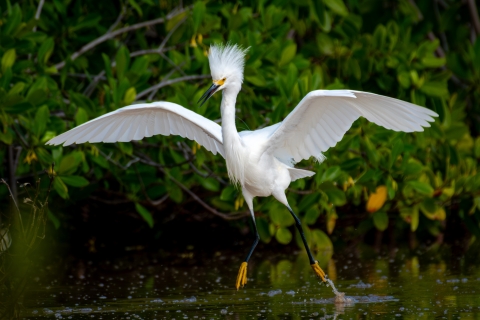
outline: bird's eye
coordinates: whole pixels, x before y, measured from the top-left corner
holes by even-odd
[[[215,84],[219,86],[221,86],[225,83],[226,77],[220,80],[214,81]]]

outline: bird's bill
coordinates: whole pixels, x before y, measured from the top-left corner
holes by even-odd
[[[198,103],[202,102],[201,103],[200,106],[201,106],[217,91],[220,86],[214,83],[213,83],[211,87],[205,92],[199,100]]]

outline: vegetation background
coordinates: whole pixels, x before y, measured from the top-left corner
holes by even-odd
[[[11,185],[13,194],[20,202],[28,196],[23,185],[41,179],[40,187],[45,190],[50,182],[45,171],[55,176],[48,211],[47,235],[59,243],[70,243],[82,251],[123,250],[127,246],[168,245],[177,241],[192,244],[210,239],[220,247],[248,233],[248,215],[240,192],[229,183],[223,158],[211,154],[196,143],[176,136],[156,136],[135,142],[108,144],[84,144],[65,147],[45,146],[45,142],[68,129],[132,103],[162,100],[172,101],[214,120],[220,119],[220,93],[200,108],[196,103],[210,82],[207,54],[209,44],[228,41],[248,47],[244,85],[238,99],[238,130],[253,129],[281,121],[310,90],[352,88],[402,99],[435,110],[440,116],[425,132],[410,134],[392,132],[359,118],[338,145],[326,153],[326,162],[303,161],[297,166],[318,172],[313,178],[293,182],[287,198],[306,227],[308,240],[315,251],[329,251],[365,242],[379,247],[383,242],[440,245],[450,234],[452,240],[461,234],[463,250],[480,238],[480,85],[480,25],[478,11],[474,0],[395,0],[200,1],[134,0],[122,1],[0,0],[0,175]],[[272,199],[257,199],[255,206],[256,220],[262,240],[278,246],[300,241],[288,211]],[[7,187],[0,185],[0,207],[4,230],[13,224]]]

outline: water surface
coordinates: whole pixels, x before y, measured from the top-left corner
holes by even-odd
[[[25,301],[23,318],[92,319],[233,319],[392,319],[480,319],[480,269],[478,265],[478,256],[474,254],[456,257],[449,253],[414,253],[398,250],[388,257],[374,256],[359,258],[352,254],[336,255],[328,261],[324,261],[322,266],[339,290],[353,301],[341,304],[335,303],[333,291],[315,277],[303,252],[276,255],[257,252],[249,265],[247,286],[237,292],[234,288],[236,275],[241,262],[238,252],[217,252],[199,255],[193,251],[167,256],[135,255],[116,260],[84,261],[80,260],[56,261],[39,270]]]

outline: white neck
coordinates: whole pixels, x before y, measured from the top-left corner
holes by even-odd
[[[240,89],[234,87],[232,88],[228,88],[223,91],[221,106],[223,143],[225,152],[228,174],[233,183],[238,183],[243,186],[244,182],[244,163],[243,158],[245,155],[244,145],[237,131],[235,123],[235,108],[236,98]]]

